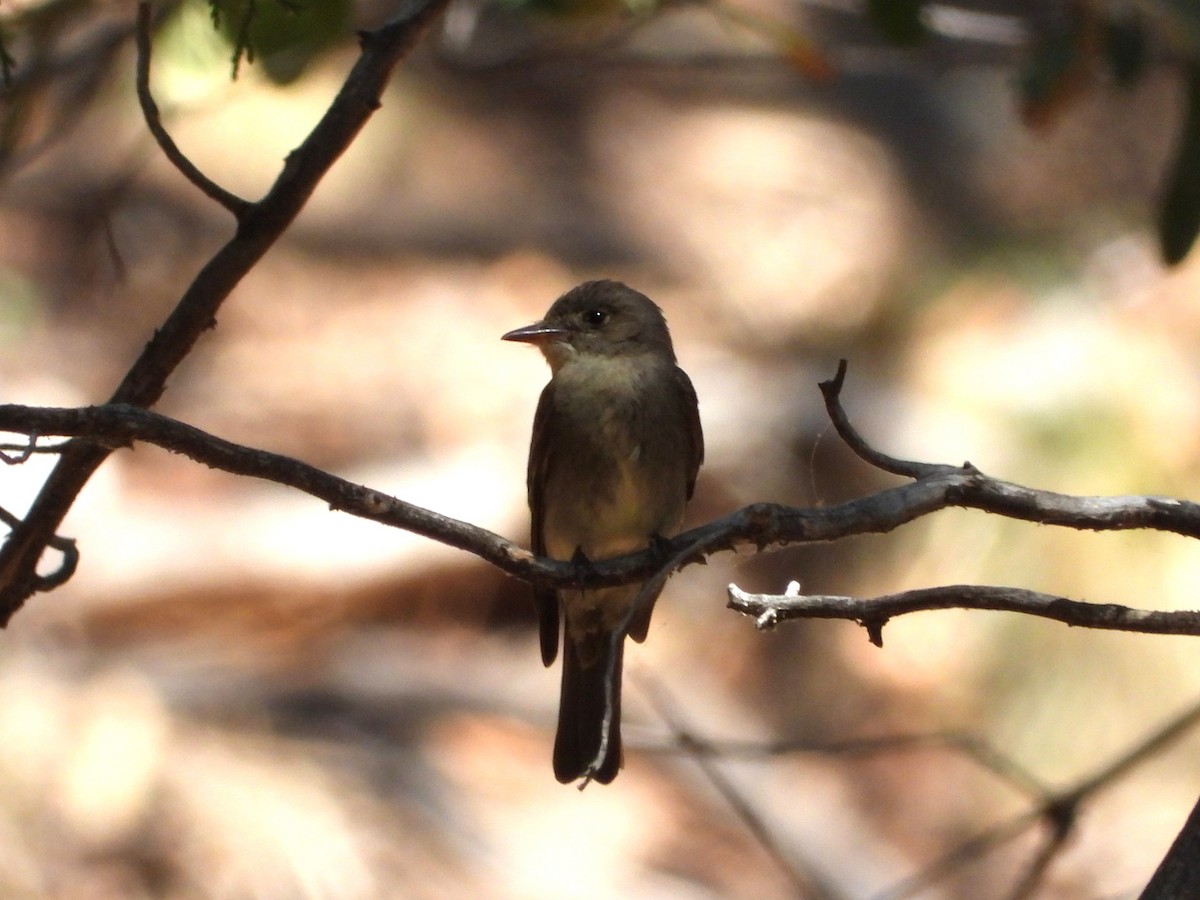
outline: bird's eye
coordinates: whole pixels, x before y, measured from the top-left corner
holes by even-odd
[[[599,309],[593,309],[586,311],[583,315],[583,322],[590,327],[598,327],[604,323],[608,316],[606,311]]]

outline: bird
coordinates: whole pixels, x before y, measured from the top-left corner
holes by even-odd
[[[579,285],[560,296],[540,321],[505,333],[501,339],[536,345],[550,366],[551,377],[541,393],[534,419],[526,478],[534,554],[583,565],[640,550],[678,534],[703,459],[704,445],[696,393],[688,376],[678,365],[663,311],[647,296],[616,280],[593,280]],[[623,764],[620,733],[621,679],[625,641],[614,637],[631,610],[642,584],[613,587],[534,589],[543,664],[552,665],[562,644],[562,679],[553,761],[557,781],[610,784]],[[645,598],[628,624],[628,637],[644,642],[657,592]]]

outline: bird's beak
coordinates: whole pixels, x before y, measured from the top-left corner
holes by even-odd
[[[501,336],[501,340],[524,342],[540,346],[553,342],[560,341],[568,335],[566,329],[540,321],[508,332]]]

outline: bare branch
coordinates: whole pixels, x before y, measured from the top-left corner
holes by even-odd
[[[1173,900],[1200,895],[1200,868],[1195,864],[1200,855],[1200,801],[1197,802],[1185,823],[1138,900]]]
[[[786,851],[776,839],[769,826],[751,802],[736,785],[720,768],[713,754],[702,752],[703,740],[696,738],[682,722],[675,703],[670,699],[664,687],[644,672],[639,672],[637,681],[657,714],[671,732],[676,746],[683,752],[689,754],[713,787],[722,797],[754,838],[788,878],[799,895],[817,900],[836,900],[842,896],[811,861],[800,859],[795,852]]]
[[[1021,765],[975,735],[963,732],[945,731],[925,733],[903,733],[820,742],[784,739],[774,741],[722,740],[704,739],[693,734],[689,746],[683,748],[675,744],[649,744],[636,747],[642,752],[703,754],[727,758],[749,759],[799,754],[852,758],[919,750],[941,749],[956,752],[1008,784],[1022,795],[1034,798],[1049,796],[1052,790]]]
[[[1031,896],[1074,830],[1083,804],[1116,782],[1132,768],[1150,758],[1200,724],[1200,701],[1187,707],[1103,765],[1067,788],[1055,790],[976,736],[960,733],[900,734],[816,744],[786,740],[766,742],[712,740],[683,727],[665,699],[662,688],[639,671],[637,681],[647,694],[671,733],[671,742],[638,747],[643,752],[686,755],[700,764],[710,780],[720,759],[773,757],[801,753],[828,756],[857,756],[926,748],[947,748],[958,752],[1009,784],[1031,801],[1029,807],[1010,818],[994,823],[875,896],[875,900],[890,900],[921,895],[940,880],[960,870],[966,864],[1007,844],[1039,825],[1045,826],[1047,834],[1009,896],[1013,898]],[[787,868],[790,856],[778,855],[773,837],[753,808],[740,809],[735,801],[735,809],[776,860]],[[742,805],[746,801],[725,781]],[[713,783],[724,794],[723,786]],[[809,866],[804,877],[813,872]]]
[[[19,422],[40,422],[50,430],[37,433],[73,437],[89,443],[97,440],[107,449],[132,446],[135,441],[143,441],[186,456],[211,467],[239,475],[260,478],[303,491],[328,503],[331,509],[403,529],[473,553],[510,573],[529,578],[533,555],[490,531],[422,508],[371,489],[352,483],[296,459],[223,440],[197,428],[137,406],[110,404],[105,406],[76,409],[33,408],[8,405],[0,406],[0,430],[24,431]],[[548,561],[552,564],[539,567],[542,577],[566,576],[564,582],[573,578],[574,569],[569,563]]]
[[[674,571],[724,550],[831,541],[858,534],[888,532],[920,517],[951,506],[967,506],[1034,521],[1095,530],[1151,528],[1193,537],[1200,534],[1200,505],[1183,501],[1148,497],[1076,497],[1036,491],[953,468],[840,505],[819,509],[792,508],[776,504],[755,504],[633,554],[582,566],[536,558],[495,534],[350,483],[291,458],[228,442],[185,424],[137,406],[117,403],[71,410],[0,404],[0,431],[88,439],[63,449],[65,459],[144,441],[187,456],[213,467],[294,487],[327,501],[333,508],[402,528],[472,553],[515,576],[545,586],[595,587],[646,581],[649,591]],[[963,606],[986,609],[1009,609],[1053,618],[1075,625],[1155,633],[1200,634],[1200,614],[1139,611],[1113,605],[1094,605],[1013,589],[956,587],[871,601],[842,598],[806,598],[747,595],[744,601],[733,595],[732,606],[753,616],[842,618],[881,625],[889,617],[918,609]]]
[[[894,900],[917,895],[963,864],[1013,839],[1038,822],[1048,823],[1051,830],[1046,842],[1034,858],[1014,892],[1013,897],[1025,896],[1036,888],[1045,871],[1074,829],[1080,806],[1102,790],[1112,785],[1131,768],[1148,759],[1200,723],[1200,702],[1182,711],[1108,763],[1070,788],[1059,792],[1046,794],[1038,805],[967,840],[922,870],[906,878],[878,896],[876,900]],[[1189,892],[1145,894],[1156,898],[1192,896]],[[1172,871],[1171,877],[1194,877],[1194,872],[1183,872],[1183,863],[1179,869]],[[1194,840],[1185,846],[1195,847]],[[1181,882],[1171,881],[1172,886]]]
[[[251,207],[250,203],[218,185],[201,172],[179,148],[162,124],[160,112],[150,88],[151,36],[153,17],[153,4],[144,0],[138,4],[136,36],[137,54],[136,81],[136,92],[147,126],[165,156],[188,180],[206,195],[239,218]]]
[[[844,619],[858,622],[866,628],[873,643],[882,646],[882,627],[891,618],[913,612],[953,608],[1016,612],[1052,619],[1072,626],[1155,634],[1200,635],[1200,611],[1152,611],[1111,604],[1088,603],[1013,587],[966,585],[952,585],[907,591],[866,599],[843,596],[786,594],[782,595],[749,594],[730,584],[728,591],[730,608],[756,618],[758,628],[767,630],[784,620],[802,618]]]
[[[79,553],[76,543],[73,539],[58,535],[53,535],[46,545],[58,551],[62,557],[59,566],[52,572],[38,576],[47,587],[48,591],[65,583],[74,573],[77,567],[79,559]],[[0,506],[0,521],[11,529],[18,527],[21,523],[21,518]]]
[[[37,448],[37,432],[30,432],[26,444],[19,447],[11,446],[0,446],[0,461],[7,465],[21,465],[29,460]]]
[[[829,417],[837,433],[855,454],[872,466],[896,475],[916,479],[942,473],[956,467],[902,460],[883,453],[870,446],[852,425],[841,404],[840,397],[848,367],[847,359],[841,359],[833,379],[819,383]],[[960,468],[964,471],[975,471],[968,464]]]

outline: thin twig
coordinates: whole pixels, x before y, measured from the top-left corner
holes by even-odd
[[[1045,795],[1037,807],[999,824],[964,842],[925,868],[897,883],[881,894],[876,900],[896,900],[916,894],[969,861],[1018,836],[1038,821],[1049,823],[1051,831],[1046,843],[1034,858],[1015,890],[1014,897],[1027,896],[1038,884],[1051,863],[1073,831],[1081,805],[1102,790],[1112,785],[1129,770],[1157,753],[1200,723],[1200,703],[1194,703],[1069,789]]]
[[[755,618],[759,628],[766,630],[785,620],[818,618],[856,621],[864,627],[873,643],[882,647],[882,628],[893,617],[920,611],[955,609],[1009,611],[1051,619],[1073,626],[1151,634],[1200,635],[1200,611],[1190,610],[1169,611],[1140,609],[1111,603],[1090,603],[1013,587],[970,585],[951,585],[907,591],[866,599],[832,595],[775,595],[746,593],[732,583],[728,588],[728,607]]]
[[[25,445],[0,445],[0,462],[9,465],[21,465],[28,461],[37,449],[37,443],[38,435],[34,432],[30,432]]]
[[[689,754],[709,782],[731,808],[753,837],[787,877],[799,895],[814,900],[836,900],[843,895],[820,874],[814,863],[798,858],[795,851],[785,851],[762,816],[740,789],[723,772],[712,755],[700,752]],[[677,744],[684,753],[703,744],[685,726],[677,712],[677,705],[670,700],[664,687],[644,672],[638,672],[637,681],[657,715],[671,732]]]
[[[999,823],[963,842],[951,851],[924,868],[889,887],[875,896],[872,900],[902,900],[916,895],[934,883],[958,870],[967,863],[1018,837],[1042,819],[1042,809],[1034,809]]]
[[[957,752],[1006,783],[1026,797],[1041,798],[1050,795],[1051,789],[1029,771],[976,735],[952,731],[912,734],[895,734],[821,742],[783,739],[767,741],[705,739],[683,749],[676,744],[638,745],[640,752],[705,754],[723,758],[764,758],[791,755],[814,755],[826,757],[861,757],[917,750],[943,749]]]
[[[840,402],[840,397],[845,381],[848,363],[843,357],[840,361],[834,378],[819,383],[829,417],[837,433],[852,451],[870,465],[893,474],[915,479],[942,473],[951,467],[943,465],[903,460],[888,455],[870,446],[851,423]],[[967,471],[975,471],[967,465],[961,468]]]
[[[61,556],[59,566],[51,572],[39,576],[47,586],[48,590],[60,586],[72,577],[77,567],[79,559],[79,552],[75,539],[55,534],[47,541],[47,546],[59,552]],[[21,518],[0,506],[0,521],[11,529],[17,528],[21,523]]]
[[[7,444],[0,445],[0,453],[15,453],[24,454],[27,450],[30,455],[60,455],[70,443],[68,440],[53,444],[37,444],[31,448],[27,445]],[[18,457],[16,461],[25,461]]]
[[[153,4],[144,1],[138,3],[136,37],[137,55],[136,78],[136,91],[146,124],[165,156],[187,179],[207,196],[229,211],[239,220],[253,204],[219,186],[204,174],[180,149],[162,124],[160,111],[150,89],[150,80],[153,10]]]

